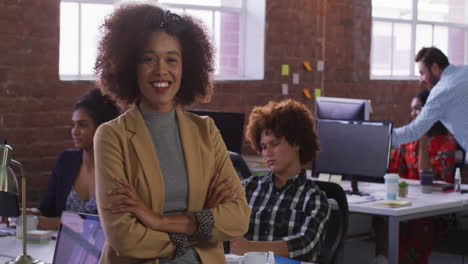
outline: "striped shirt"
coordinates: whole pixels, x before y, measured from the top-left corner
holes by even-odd
[[[248,233],[244,236],[247,240],[258,241],[285,241],[289,251],[289,258],[302,261],[315,262],[320,251],[321,243],[323,243],[325,235],[325,229],[330,213],[328,201],[325,194],[317,187],[313,181],[306,178],[305,171],[289,179],[285,185],[279,189],[274,185],[272,172],[264,176],[253,176],[243,181],[248,203],[252,210]]]
[[[429,130],[436,121],[440,120],[447,129],[452,133],[459,144],[468,152],[468,65],[462,66],[458,66],[448,65],[441,74],[441,78],[431,90],[428,99],[421,112],[414,121],[407,125],[393,130],[392,135],[392,145],[394,146],[416,140]]]

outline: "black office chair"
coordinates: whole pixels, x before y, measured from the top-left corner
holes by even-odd
[[[237,154],[239,153],[229,151],[230,157],[234,167],[241,180],[250,177],[252,174],[247,164],[240,154]]]
[[[338,208],[334,208],[333,205],[326,230],[326,236],[319,255],[319,263],[324,264],[333,264],[338,263],[338,256],[341,251],[342,253],[344,238],[347,232],[348,224],[348,204],[345,192],[340,185],[332,182],[315,181],[316,185],[327,195],[327,198],[336,201]]]
[[[466,153],[464,149],[456,142],[455,159],[455,165],[454,163],[455,168],[460,168],[460,171],[463,171],[465,164]]]

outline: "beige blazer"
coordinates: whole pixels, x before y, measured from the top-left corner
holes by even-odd
[[[157,157],[147,128],[138,108],[135,106],[116,119],[102,125],[97,129],[94,140],[96,178],[96,192],[98,211],[106,238],[106,242],[99,263],[158,263],[158,257],[172,258],[176,246],[171,242],[167,233],[152,230],[141,224],[135,216],[129,213],[113,214],[104,208],[111,202],[123,197],[120,196],[109,197],[106,192],[118,186],[111,178],[118,177],[132,184],[146,205],[158,213],[163,213],[164,199],[164,183]],[[248,230],[250,212],[241,183],[234,169],[222,138],[212,119],[207,117],[200,117],[190,113],[176,110],[180,134],[188,175],[188,211],[195,211],[203,209],[210,180],[220,171],[220,181],[231,177],[237,186],[238,195],[234,201],[220,205],[211,210],[215,223],[212,240],[200,242],[193,247],[200,257],[203,263],[226,263],[222,242],[245,234]]]

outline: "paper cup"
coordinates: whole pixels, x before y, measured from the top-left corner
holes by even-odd
[[[421,191],[424,193],[432,193],[432,189],[433,179],[434,172],[431,170],[420,170],[419,173],[421,187]]]
[[[26,225],[27,231],[27,232],[35,230],[37,230],[38,226],[38,217],[35,215],[26,215],[27,227]],[[21,214],[16,220],[16,234],[18,238],[22,237],[23,229],[23,217]]]
[[[387,200],[395,200],[397,199],[398,187],[399,179],[399,175],[394,173],[387,173],[389,174],[385,174],[384,179],[385,179],[386,197]]]
[[[268,254],[265,252],[248,252],[244,254],[243,262],[241,263],[246,264],[267,264],[268,262]]]

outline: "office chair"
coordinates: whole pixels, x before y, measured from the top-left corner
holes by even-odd
[[[240,154],[236,153],[237,152],[228,151],[230,155],[230,158],[236,171],[238,175],[241,180],[245,179],[251,176],[252,174],[247,164]],[[224,249],[224,253],[229,255],[230,251],[230,246],[229,241],[224,241],[223,243]]]
[[[456,142],[455,157],[455,168],[460,168],[460,171],[463,171],[465,164],[466,153],[464,149]]]
[[[237,154],[239,153],[229,151],[230,157],[234,167],[241,180],[250,177],[252,174],[247,164],[240,154]]]
[[[338,208],[332,208],[326,231],[326,236],[319,255],[319,263],[324,264],[333,264],[338,263],[338,256],[343,247],[344,238],[347,232],[348,224],[348,204],[345,192],[341,186],[332,182],[314,181],[318,188],[324,192],[329,200],[331,199],[336,201]]]

